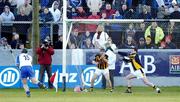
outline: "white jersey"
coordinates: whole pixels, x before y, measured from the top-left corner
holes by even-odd
[[[32,66],[32,57],[30,55],[23,53],[22,53],[17,57],[16,64],[19,65],[19,69],[20,68],[24,66]]]
[[[106,55],[108,55],[108,69],[113,70],[115,70],[116,56],[115,52],[117,48],[115,44],[111,44],[110,48],[111,46],[111,51],[110,49],[106,51]],[[113,51],[112,52],[112,50],[113,50]]]
[[[113,70],[115,70],[116,56],[116,54],[112,51],[111,50],[107,50],[106,53],[107,56],[108,54],[108,69]]]

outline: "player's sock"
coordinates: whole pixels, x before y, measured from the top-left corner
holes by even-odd
[[[31,96],[30,91],[26,91],[26,96],[29,97]]]
[[[156,86],[154,84],[153,89],[156,89]]]
[[[157,93],[161,93],[160,87],[159,89],[157,86],[156,91]]]
[[[128,87],[129,90],[131,90],[131,87]]]
[[[132,93],[131,88],[132,87],[128,87],[125,92],[126,93]]]
[[[30,97],[30,92],[29,88],[27,84],[23,84],[23,87],[26,93],[26,96],[29,97]]]
[[[154,85],[153,88],[154,89],[155,89],[157,93],[161,93],[160,87],[159,89],[158,87]]]
[[[29,90],[29,88],[27,84],[23,84],[23,87],[26,92],[30,91]]]
[[[113,92],[113,89],[111,87],[110,92]]]

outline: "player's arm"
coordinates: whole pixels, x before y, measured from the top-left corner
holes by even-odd
[[[125,52],[122,52],[118,51],[118,54],[122,56],[128,56],[129,54]]]
[[[92,64],[98,65],[97,64],[99,63],[94,60],[92,62]]]
[[[96,55],[94,60],[93,58],[92,64],[93,64],[97,65],[99,60],[100,60],[99,57],[99,55]]]
[[[32,60],[33,62],[32,57],[32,56],[29,55],[29,60],[31,63],[32,65]]]
[[[134,59],[136,55],[136,53],[132,53],[134,54],[130,54],[129,57],[130,59]]]
[[[105,54],[104,53],[101,59],[105,62],[108,62],[108,56]]]
[[[129,57],[125,56],[123,58],[123,62],[124,60],[127,64],[128,63],[131,61]]]
[[[135,59],[136,53],[132,53],[134,54],[130,54],[129,56],[125,56],[123,57],[123,61],[125,61],[127,63],[131,62],[132,59]]]
[[[118,51],[118,54],[124,57],[123,58],[122,60],[127,63],[131,62],[130,61],[129,54],[125,52],[122,52]]]

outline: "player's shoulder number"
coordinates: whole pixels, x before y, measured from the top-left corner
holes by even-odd
[[[30,60],[30,57],[27,55],[23,55],[23,56],[25,59],[26,60]]]

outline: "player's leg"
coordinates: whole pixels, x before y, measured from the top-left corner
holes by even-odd
[[[160,93],[160,89],[154,85],[154,84],[150,82],[146,76],[142,77],[144,78],[141,78],[144,83],[145,85],[146,83],[146,85],[151,87],[157,91],[157,93]]]
[[[93,91],[94,83],[95,79],[96,80],[98,76],[95,72],[91,80],[91,84],[90,91]]]
[[[114,88],[114,70],[109,70],[109,74],[112,86],[113,90]]]
[[[102,88],[105,89],[106,89],[106,80],[104,76],[102,76]]]
[[[33,69],[34,68],[30,67],[28,69],[28,77],[31,79],[32,83],[37,85],[41,88],[46,89],[46,87],[43,83],[39,81],[35,78],[35,74]]]
[[[110,88],[110,92],[112,92],[112,85],[109,74],[109,70],[107,69],[105,69],[103,74]]]
[[[29,69],[25,67],[21,67],[21,78],[24,90],[25,90],[27,98],[28,97],[30,97],[30,92],[29,88],[27,84],[28,70]]]
[[[127,87],[128,87],[126,91],[124,92],[128,93],[132,93],[131,86],[132,88],[131,79],[135,78],[137,77],[133,74],[131,73],[126,76],[127,83]]]
[[[35,79],[37,78],[33,77],[31,79],[32,83],[38,85],[40,87],[38,88],[47,89],[46,85],[41,82]]]
[[[97,68],[95,71],[93,76],[91,80],[91,84],[90,91],[93,91],[94,83],[94,82],[101,73],[101,70]]]
[[[25,90],[27,98],[28,97],[30,97],[31,96],[29,88],[27,84],[27,80],[28,79],[24,78],[22,80],[24,90]]]
[[[156,86],[148,80],[146,76],[142,77],[144,78],[141,78],[144,84],[151,87],[152,87]]]

